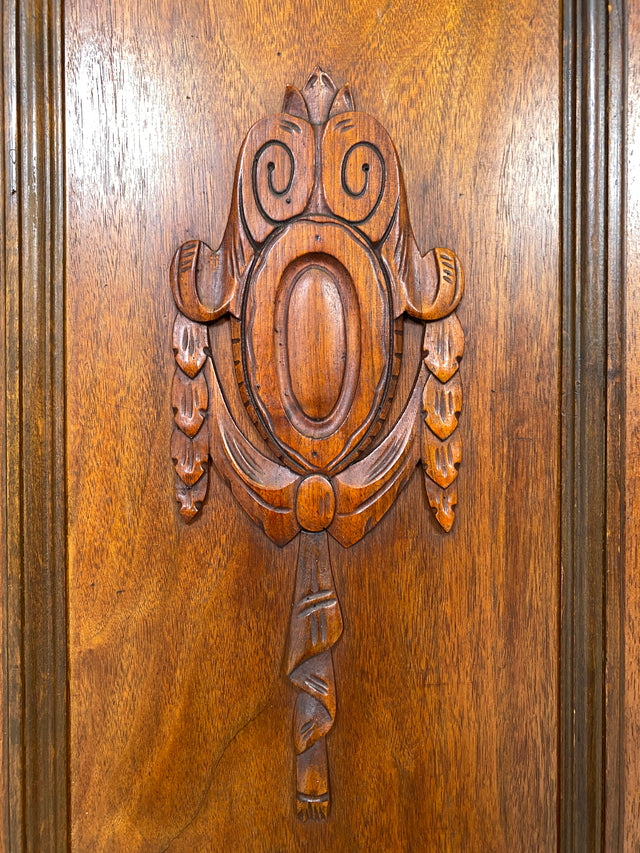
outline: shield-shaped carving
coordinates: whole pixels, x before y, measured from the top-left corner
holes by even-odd
[[[171,450],[177,477],[176,493],[183,519],[194,520],[206,497],[212,462],[244,509],[274,542],[283,545],[299,535],[295,590],[286,657],[286,672],[298,690],[293,728],[297,773],[297,812],[302,817],[328,817],[329,779],[326,739],[336,714],[336,692],[331,650],[344,628],[330,566],[328,535],[347,548],[360,540],[381,519],[421,462],[428,500],[442,529],[451,529],[461,448],[456,429],[463,398],[458,370],[465,339],[454,312],[465,287],[460,265],[453,251],[436,248],[422,257],[411,232],[399,159],[389,135],[373,117],[356,111],[348,85],[338,90],[325,72],[316,68],[302,91],[288,86],[281,113],[261,120],[249,130],[238,157],[231,211],[222,243],[215,253],[203,241],[186,242],[176,253],[169,274],[178,311],[172,339],[177,364],[173,389],[175,424]],[[210,352],[207,326],[229,313],[237,384],[257,432],[243,435],[227,407]],[[402,356],[403,315],[424,322],[423,358],[411,393],[397,422],[383,430],[396,388]]]

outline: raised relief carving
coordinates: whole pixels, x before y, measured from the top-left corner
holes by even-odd
[[[170,449],[176,472],[176,494],[184,521],[193,521],[206,498],[211,462],[243,508],[274,542],[282,546],[298,536],[297,568],[286,658],[286,673],[298,690],[294,713],[293,738],[297,768],[297,812],[303,819],[328,817],[330,798],[326,737],[337,715],[332,650],[344,627],[331,570],[328,536],[349,548],[381,520],[420,462],[424,471],[427,496],[439,525],[448,532],[453,523],[461,445],[457,429],[463,394],[458,369],[464,346],[464,334],[454,311],[462,296],[465,279],[454,252],[436,248],[422,257],[412,234],[398,156],[386,131],[374,118],[356,111],[348,85],[338,90],[325,72],[316,68],[302,91],[287,86],[282,113],[262,119],[250,129],[239,154],[230,215],[220,248],[214,252],[201,241],[186,242],[175,254],[169,275],[178,310],[173,335],[176,369],[172,392],[175,426]],[[241,396],[257,431],[254,436],[241,433],[225,402],[209,347],[208,325],[229,314],[234,362]],[[424,322],[423,359],[408,401],[396,423],[376,442],[390,409],[401,367],[404,315]]]

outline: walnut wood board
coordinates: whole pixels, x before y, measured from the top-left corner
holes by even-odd
[[[78,291],[78,279],[70,280],[73,254],[77,268],[83,253],[101,245],[102,233],[87,244],[77,241],[83,230],[81,198],[74,217],[66,218],[74,179],[67,182],[73,162],[76,178],[84,173],[87,188],[92,181],[104,197],[96,209],[102,210],[100,228],[111,235],[105,244],[115,251],[106,258],[106,267],[96,257],[91,280],[83,283],[88,294],[97,281],[106,287],[118,268],[119,242],[127,242],[123,233],[138,218],[140,206],[130,202],[129,212],[134,215],[125,223],[111,216],[121,203],[111,205],[105,199],[123,194],[124,187],[117,182],[123,174],[145,173],[140,164],[155,163],[159,175],[159,148],[153,152],[148,139],[144,146],[130,144],[140,140],[139,130],[149,113],[169,115],[158,106],[167,100],[158,74],[167,67],[160,59],[173,25],[172,9],[147,9],[146,12],[116,4],[97,13],[77,6],[70,17],[64,0],[7,0],[3,7],[3,157],[0,158],[3,215],[0,217],[5,252],[0,256],[1,298],[4,321],[0,338],[0,487],[1,692],[3,714],[0,775],[0,847],[9,851],[54,850],[62,853],[65,849],[167,849],[136,819],[133,805],[126,807],[123,787],[142,774],[143,763],[135,771],[119,776],[120,745],[129,744],[126,761],[136,763],[131,744],[150,757],[154,740],[146,723],[130,733],[123,732],[122,720],[128,716],[120,712],[105,716],[105,700],[94,704],[92,695],[76,688],[68,692],[68,678],[74,670],[80,648],[74,634],[74,651],[69,648],[68,634],[78,600],[76,591],[69,588],[67,568],[84,566],[73,549],[79,543],[68,536],[68,510],[73,505],[77,518],[82,512],[71,493],[72,486],[84,483],[81,469],[69,475],[69,377],[79,364],[68,363],[69,305],[84,305],[85,294]],[[637,38],[638,38],[637,4],[577,0],[556,10],[560,32],[562,80],[557,92],[561,216],[558,224],[560,278],[557,285],[561,310],[558,325],[561,373],[559,382],[560,452],[557,460],[558,491],[562,497],[558,514],[559,566],[555,792],[543,801],[542,813],[555,795],[557,833],[549,833],[559,850],[581,852],[588,849],[635,849],[637,838],[637,756],[638,668],[637,655],[638,594],[634,571],[637,560],[637,300],[632,281],[637,277],[637,104],[638,104]],[[305,36],[291,37],[297,27],[291,12],[286,11],[286,25],[273,35],[276,56],[287,59],[285,45],[310,44],[308,37],[326,35],[325,51],[319,51],[317,39],[308,56],[326,66],[326,58],[338,64],[330,69],[338,82],[351,78],[356,90],[366,73],[360,67],[360,54],[351,62],[354,50],[376,39],[378,76],[374,80],[375,95],[357,105],[386,123],[398,103],[407,129],[415,124],[414,113],[423,117],[422,102],[411,94],[435,79],[446,63],[434,67],[444,56],[454,64],[477,54],[470,48],[469,28],[495,14],[454,6],[439,30],[438,49],[422,54],[420,47],[428,42],[422,38],[416,51],[407,53],[407,45],[413,45],[415,32],[424,32],[416,23],[425,20],[421,13],[412,18],[413,28],[397,26],[398,9],[343,11],[333,16],[347,36],[343,43],[331,25],[319,26],[320,16],[336,11],[327,5],[305,17]],[[453,814],[449,800],[434,804],[430,825],[424,815],[410,824],[398,817],[395,825],[409,827],[399,846],[410,849],[500,849],[500,845],[481,833],[446,836],[445,814]],[[110,672],[120,660],[128,678],[113,677],[111,696],[129,697],[130,718],[150,716],[146,684],[139,688],[129,676],[142,648],[155,645],[158,633],[134,646],[119,638],[111,644]],[[209,33],[215,30],[218,54],[226,68],[217,77],[230,79],[249,69],[246,51],[230,71],[225,53],[240,56],[229,11],[221,10],[212,27],[206,16],[175,30],[176,37],[182,36],[186,56],[190,36],[204,27]],[[537,801],[524,805],[515,790],[507,801],[503,795],[510,765],[503,760],[503,741],[497,742],[496,780],[501,780],[498,794],[501,828],[515,825],[514,814],[531,816],[539,805]],[[246,849],[287,849],[258,823],[255,839],[220,834],[214,838],[208,828],[201,849],[244,846]],[[104,90],[124,94],[126,81],[139,90],[137,98],[125,101],[130,107],[124,112],[122,101],[108,101],[118,114],[118,154],[105,147],[109,122],[105,120]],[[529,94],[523,101],[534,105],[537,68],[531,52],[520,52],[527,69],[513,77],[516,50],[504,53],[508,66],[501,70],[501,80],[519,80]],[[372,848],[398,844],[383,833],[361,842],[362,821],[370,819],[356,802],[357,823],[349,814],[350,828],[334,843],[356,849],[365,843]],[[178,777],[176,768],[185,756],[193,756],[193,746],[181,753],[164,780],[149,783],[158,802],[145,817],[150,824],[169,802]],[[104,540],[116,555],[121,550],[127,534],[121,533],[125,518],[127,529],[141,529],[148,523],[137,519],[131,506],[120,516],[117,529],[101,522],[109,537]],[[95,110],[84,109],[84,115],[97,120],[87,134],[95,143],[84,152],[79,149],[78,123],[68,121],[70,113],[64,105],[95,104]],[[384,112],[380,112],[380,97],[395,88],[404,91],[388,68],[413,71],[414,66],[421,65],[424,78],[413,77],[406,88],[412,99],[403,103],[383,98]],[[84,776],[83,793],[92,786],[102,814],[77,807],[78,762],[87,752],[92,770]],[[86,58],[83,96],[79,88],[65,89],[65,55]],[[262,116],[273,108],[256,102],[281,84],[273,61],[257,83],[255,111]],[[289,54],[284,80],[299,84],[311,67],[303,50]],[[537,25],[535,14],[512,18],[507,27],[498,18],[498,32],[508,40]],[[468,776],[453,777],[444,788],[419,786],[419,793],[450,794],[457,784],[465,796],[474,796]],[[122,388],[105,374],[101,398],[109,412],[114,400],[127,405]],[[479,809],[476,800],[456,800],[456,825],[465,827]],[[293,845],[332,848],[327,842],[327,827],[312,836],[297,834]],[[425,227],[417,236],[421,247],[442,236],[458,240],[454,230]],[[118,456],[122,444],[111,438],[111,449],[116,451],[104,466],[97,456],[95,470],[127,466]],[[238,399],[228,401],[241,431],[251,426]],[[418,208],[424,213],[426,184],[411,187],[410,207],[418,197]],[[417,357],[416,329],[407,329],[405,356]],[[166,691],[149,684],[149,691],[163,700],[156,718],[166,719]],[[141,37],[157,50],[155,59],[141,63]],[[522,772],[515,781],[530,779],[531,751],[523,750]],[[346,754],[340,771],[351,787],[357,778]],[[95,733],[79,742],[73,728],[78,718]],[[204,75],[211,74],[204,48],[192,57]],[[540,834],[513,842],[523,849],[539,849]],[[430,200],[435,209],[454,205],[454,192]],[[103,318],[87,314],[89,321],[79,334],[94,334]],[[223,352],[228,345],[225,330],[216,328],[215,352]],[[404,168],[409,175],[406,151],[413,150],[402,138],[396,140]],[[243,825],[230,799],[226,826]],[[137,293],[150,291],[148,276],[136,272]],[[86,348],[83,377],[94,378],[91,352]],[[202,11],[183,5],[175,10],[178,21]],[[513,245],[525,246],[536,240],[535,227],[527,237],[511,238]],[[180,416],[179,430],[199,429],[197,412],[193,423]],[[81,425],[82,394],[75,385],[77,407],[72,412]],[[253,17],[262,14],[262,9],[241,7],[233,13]],[[131,481],[123,474],[111,493],[131,488]],[[81,847],[77,841],[80,818],[89,826]],[[413,525],[420,507],[421,489],[411,504]],[[442,734],[444,729],[432,713],[429,732]],[[234,133],[240,140],[248,127],[225,132],[225,147]],[[159,746],[147,762],[147,767],[161,765]],[[511,140],[518,152],[524,139],[521,127]],[[195,389],[177,386],[168,399],[175,404],[176,396]],[[193,807],[192,827],[201,819],[204,805]],[[449,741],[448,756],[463,742],[457,734]],[[235,740],[247,734],[239,729],[225,741],[237,750]],[[184,726],[185,738],[200,737],[198,728]],[[132,104],[147,106],[137,116],[132,130]],[[495,707],[482,709],[482,719],[495,720]],[[151,220],[148,212],[138,235],[145,238]],[[380,454],[395,433],[393,430],[372,453]],[[219,369],[223,384],[231,375],[227,362]],[[442,23],[444,13],[434,14],[431,6],[426,11],[436,23]],[[153,609],[129,611],[129,622]],[[523,186],[531,159],[521,160]],[[277,564],[292,587],[291,568]],[[402,375],[396,400],[411,381]],[[437,419],[425,422],[432,431],[444,427]],[[255,828],[255,807],[243,821]],[[99,566],[113,581],[112,563]],[[514,624],[513,643],[519,643],[520,624]],[[428,415],[432,400],[426,392],[423,404]],[[532,720],[547,720],[532,706]],[[152,14],[168,13],[157,26]],[[74,831],[69,823],[69,806],[74,810]],[[182,222],[176,233],[185,240],[185,226]],[[173,708],[183,700],[170,693]],[[548,779],[539,776],[539,791],[546,786]],[[166,655],[163,666],[169,666],[176,656]],[[398,410],[384,413],[393,421],[399,414]],[[439,114],[446,127],[445,101]],[[97,164],[95,174],[89,174],[87,163]],[[445,682],[432,682],[428,686],[444,689]],[[501,205],[510,194],[496,193]],[[493,646],[485,660],[497,659]],[[252,101],[245,112],[255,119]],[[417,137],[419,151],[427,130]],[[338,721],[350,731],[340,710]],[[411,746],[407,756],[422,755]],[[501,680],[497,697],[506,695]],[[544,590],[535,598],[535,606],[544,598]],[[278,686],[287,690],[287,683],[281,676]],[[260,27],[259,41],[270,28]],[[117,321],[129,330],[134,322]],[[469,168],[476,175],[481,160]],[[190,623],[185,637],[195,637]],[[363,717],[378,724],[383,717]],[[385,61],[398,57],[396,65],[388,66]],[[217,221],[220,214],[205,204]],[[395,138],[396,125],[386,125]],[[133,802],[139,802],[141,781]],[[317,397],[322,407],[331,400]],[[514,216],[513,231],[518,229],[518,217]],[[147,526],[146,541],[154,542]],[[523,44],[536,35],[522,36]],[[77,76],[67,75],[68,81],[77,82]],[[457,105],[458,89],[451,89]],[[368,660],[367,653],[360,652],[360,660]],[[314,29],[308,29],[309,20],[315,20]],[[173,556],[163,555],[175,567]],[[277,10],[271,19],[280,23]],[[253,27],[245,28],[245,34],[255,32]],[[140,675],[142,668],[138,664],[134,675]],[[386,736],[379,726],[380,742]],[[478,59],[464,67],[473,69]],[[334,732],[329,732],[330,752]],[[420,836],[412,831],[419,823]],[[520,103],[521,91],[512,103]],[[91,394],[86,397],[86,406],[91,404]],[[463,258],[467,273],[469,257]],[[250,781],[256,791],[257,777]],[[199,230],[200,236],[216,239]],[[128,450],[127,464],[134,458]],[[96,683],[104,681],[94,672]],[[98,354],[102,365],[107,356]],[[139,694],[147,703],[137,703]],[[458,31],[466,35],[458,42]],[[149,564],[157,567],[158,557]],[[77,335],[77,324],[70,328]]]
[[[69,532],[68,603],[69,631],[71,847],[78,850],[345,849],[555,849],[557,836],[559,555],[559,83],[558,6],[548,1],[494,6],[474,2],[365,4],[350,12],[341,3],[297,4],[295,11],[279,4],[112,2],[97,5],[75,0],[66,4],[67,182],[67,425]],[[215,472],[203,516],[185,528],[174,504],[170,461],[173,304],[166,280],[174,247],[196,235],[217,246],[226,220],[235,162],[243,136],[256,119],[278,110],[286,83],[302,84],[317,63],[357,91],[358,105],[387,127],[401,155],[413,225],[419,246],[451,245],[463,261],[468,287],[458,312],[468,340],[462,367],[466,403],[459,427],[467,454],[459,476],[457,521],[446,538],[431,519],[417,473],[381,524],[349,551],[331,541],[331,561],[346,624],[334,655],[340,710],[329,738],[333,803],[330,819],[317,825],[296,821],[291,798],[295,760],[289,743],[294,692],[287,684],[283,659],[294,577],[292,547],[277,548],[245,517]],[[226,388],[234,387],[228,325],[216,328],[216,360]],[[420,337],[407,328],[405,349],[417,353]],[[400,376],[398,399],[406,398],[413,376]],[[239,399],[230,401],[238,420],[249,427]]]
[[[626,295],[626,362],[628,369],[626,380],[627,410],[625,445],[626,449],[626,493],[625,534],[626,568],[623,589],[624,612],[623,637],[625,659],[623,676],[624,706],[621,733],[622,776],[623,784],[620,809],[614,817],[620,827],[621,842],[628,851],[640,847],[640,812],[638,794],[640,787],[640,586],[638,572],[640,561],[640,384],[638,372],[640,361],[640,293],[636,284],[640,270],[640,8],[635,3],[629,15],[629,91],[632,95],[628,117],[628,142],[629,148],[628,171],[626,241],[626,280],[630,283]]]

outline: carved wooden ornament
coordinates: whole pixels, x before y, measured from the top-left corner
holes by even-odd
[[[176,366],[172,395],[175,420],[171,451],[177,475],[176,492],[183,519],[191,522],[204,504],[212,462],[243,508],[274,542],[282,546],[299,535],[295,590],[286,657],[286,673],[298,690],[292,727],[297,767],[297,813],[303,818],[328,817],[330,796],[326,738],[336,715],[336,693],[331,649],[341,635],[343,624],[330,566],[328,534],[346,548],[359,541],[386,513],[420,461],[428,500],[443,530],[452,528],[461,445],[456,429],[463,397],[458,369],[464,346],[463,331],[454,312],[465,287],[462,270],[454,252],[437,248],[421,257],[410,225],[399,159],[389,135],[373,117],[356,111],[348,84],[337,90],[329,76],[317,67],[302,91],[287,86],[282,112],[257,122],[248,133],[238,157],[231,210],[222,243],[215,253],[203,241],[189,241],[178,249],[171,265],[171,284],[178,311],[172,335]],[[241,433],[224,400],[209,347],[208,326],[227,313],[231,318],[233,351],[238,385],[251,419],[280,462],[259,449],[261,440]],[[382,440],[375,442],[389,411],[400,369],[404,314],[424,322],[423,360],[404,411]]]

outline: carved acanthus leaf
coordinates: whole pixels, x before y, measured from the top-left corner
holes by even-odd
[[[446,489],[442,489],[431,480],[425,472],[424,480],[428,499],[431,507],[434,511],[436,519],[445,532],[449,532],[454,522],[454,513],[453,508],[457,503],[457,482],[455,481]]]
[[[173,348],[176,362],[185,374],[192,378],[200,371],[206,359],[206,351],[208,347],[208,332],[206,326],[188,319],[183,314],[177,313],[173,329]]]
[[[423,358],[430,371],[443,383],[448,381],[458,369],[460,360],[464,352],[464,333],[457,317],[454,313],[439,321],[426,324],[423,343]]]
[[[427,429],[422,429],[422,455],[423,463],[427,476],[441,487],[445,488],[452,483],[458,473],[457,467],[461,460],[461,442],[458,433],[444,441],[440,440]]]
[[[181,431],[191,438],[197,434],[204,421],[208,405],[208,393],[207,384],[203,372],[198,373],[192,380],[180,370],[175,370],[172,391],[172,404],[174,411],[174,420]]]
[[[458,426],[458,418],[462,405],[462,386],[458,371],[447,383],[441,383],[434,375],[430,375],[425,386],[423,397],[423,409],[426,423],[437,437],[443,440],[449,437]]]
[[[192,439],[176,428],[173,432],[171,444],[171,455],[175,465],[178,476],[188,486],[193,486],[199,478],[203,475],[207,468],[209,452],[209,445],[207,431],[203,429]]]
[[[208,473],[206,470],[193,487],[187,486],[177,475],[176,480],[176,496],[177,500],[180,505],[180,512],[183,519],[187,522],[191,522],[199,512],[206,497],[208,485]]]

